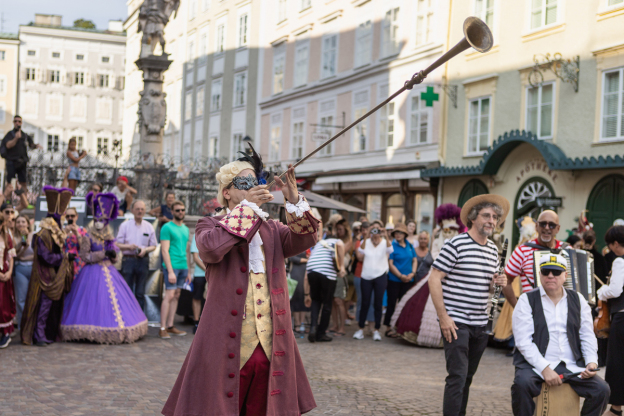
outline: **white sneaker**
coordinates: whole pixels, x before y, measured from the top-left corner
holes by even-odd
[[[382,341],[381,335],[380,335],[379,331],[375,330],[373,334],[373,340],[376,341]]]
[[[364,334],[362,329],[359,329],[353,336],[354,340],[355,339],[361,340],[364,339]]]

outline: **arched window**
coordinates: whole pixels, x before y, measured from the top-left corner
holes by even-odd
[[[461,207],[472,197],[480,195],[489,193],[487,186],[479,179],[472,179],[465,184],[460,194],[458,201],[458,206]]]
[[[513,231],[512,238],[512,247],[515,247],[519,238],[519,229],[515,226],[511,227],[513,221],[521,217],[530,216],[536,220],[540,213],[546,209],[557,211],[557,207],[538,206],[537,201],[537,197],[556,197],[553,187],[548,181],[540,177],[532,177],[523,183],[519,189],[513,207],[513,217],[508,217],[506,229],[510,227]]]
[[[624,176],[619,174],[613,174],[604,177],[595,185],[591,192],[586,205],[588,211],[587,216],[588,220],[593,223],[597,238],[596,245],[600,249],[605,246],[604,236],[609,227],[612,226],[615,219],[624,217]]]

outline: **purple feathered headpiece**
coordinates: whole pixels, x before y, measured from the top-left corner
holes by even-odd
[[[94,197],[93,192],[89,192],[86,197],[86,203],[91,207],[95,219],[107,221],[116,219],[118,216],[119,202],[113,193],[99,193]]]
[[[57,188],[47,185],[42,188],[45,195],[48,208],[47,216],[55,218],[58,222],[68,207],[74,193],[72,189],[66,188]]]
[[[460,227],[459,231],[460,233],[465,232],[467,228],[462,222],[460,218],[461,208],[454,204],[450,203],[440,205],[434,212],[435,220],[439,225],[443,220],[455,219]]]

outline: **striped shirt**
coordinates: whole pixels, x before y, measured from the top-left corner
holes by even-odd
[[[443,298],[448,315],[457,323],[463,323],[468,325],[481,326],[486,325],[488,320],[487,307],[489,296],[490,285],[494,274],[497,270],[499,261],[497,246],[490,239],[485,245],[481,245],[474,241],[467,232],[456,236],[445,244],[432,267],[446,274],[446,277],[442,280]]]
[[[533,270],[534,262],[533,252],[539,249],[530,247],[523,244],[515,248],[505,267],[505,274],[512,279],[520,275],[523,294],[533,289],[534,277],[534,272]],[[562,244],[561,241],[556,240],[555,249],[560,248]],[[537,238],[530,241],[530,243],[537,244],[539,245]]]
[[[335,247],[339,239],[329,238],[320,241],[312,248],[311,255],[307,263],[307,272],[313,271],[322,274],[330,280],[336,280],[337,272],[335,266]]]

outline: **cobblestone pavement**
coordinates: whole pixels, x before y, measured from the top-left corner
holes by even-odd
[[[1,374],[0,383],[0,415],[158,415],[173,385],[192,340],[192,335],[164,340],[157,338],[157,328],[150,328],[147,337],[132,345],[109,346],[83,343],[55,343],[46,348],[21,346],[17,337],[8,348],[0,351]],[[382,342],[373,342],[370,336],[359,342],[348,336],[326,343],[309,344],[307,340],[298,339],[299,346],[318,406],[310,415],[440,415],[445,375],[445,364],[442,350],[420,348],[399,340],[384,338]],[[468,410],[468,415],[510,415],[510,388],[513,376],[511,361],[502,350],[487,349],[473,383]]]

